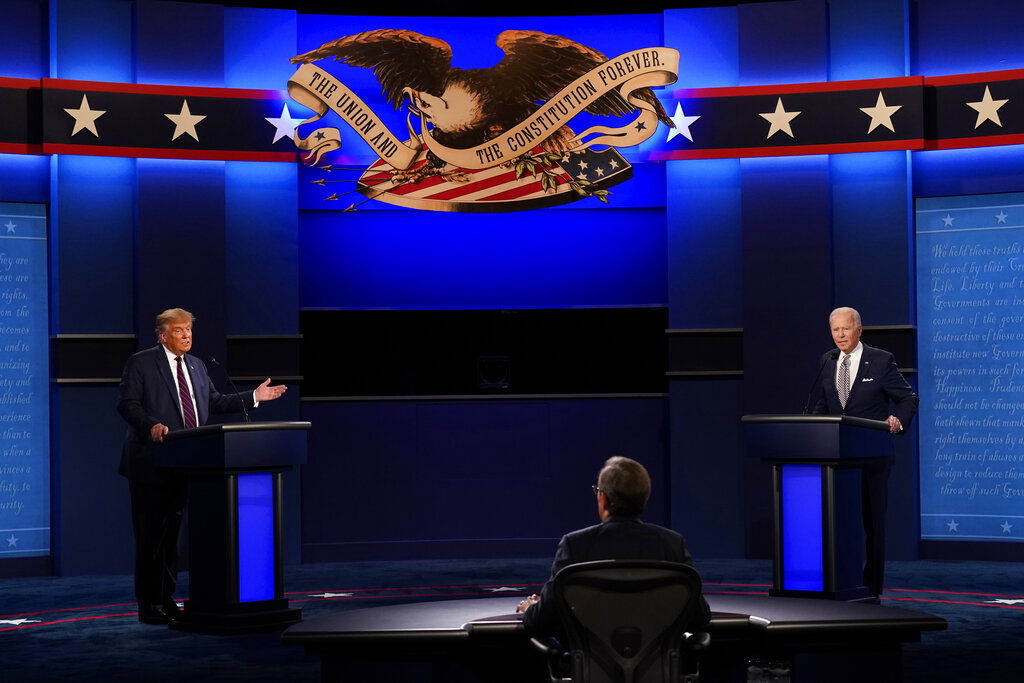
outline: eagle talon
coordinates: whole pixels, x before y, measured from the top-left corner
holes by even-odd
[[[468,177],[461,169],[444,170],[447,166],[446,162],[427,151],[427,162],[416,169],[394,171],[391,176],[392,182],[397,185],[416,184],[428,178],[436,176],[450,182],[468,182]]]

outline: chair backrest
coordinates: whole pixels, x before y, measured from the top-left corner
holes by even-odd
[[[661,561],[608,560],[566,566],[554,578],[553,587],[557,608],[569,640],[573,683],[677,683],[680,675],[680,649],[684,633],[691,625],[697,612],[697,598],[701,591],[701,581],[697,571],[688,565]]]

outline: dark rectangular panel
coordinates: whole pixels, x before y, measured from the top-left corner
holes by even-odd
[[[591,393],[658,393],[667,391],[665,342],[666,308],[615,309],[422,311],[305,311],[301,312],[303,396],[404,396]]]

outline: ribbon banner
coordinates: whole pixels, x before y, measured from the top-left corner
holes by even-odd
[[[601,97],[616,90],[640,112],[640,117],[619,128],[593,127],[576,136],[573,140],[579,151],[598,145],[617,147],[634,146],[649,138],[657,130],[658,116],[651,105],[632,95],[637,89],[668,85],[676,81],[679,56],[676,50],[663,47],[637,49],[609,60],[580,77],[557,93],[517,126],[482,144],[469,149],[456,149],[443,146],[435,141],[421,116],[419,136],[409,120],[409,141],[402,142],[361,99],[329,73],[311,64],[302,65],[287,83],[291,98],[318,113],[301,125],[319,120],[330,110],[338,114],[371,147],[381,160],[398,170],[408,170],[415,162],[424,144],[433,154],[453,167],[466,170],[480,170],[512,161],[534,149]],[[295,135],[295,146],[310,153],[306,163],[315,164],[325,153],[340,148],[340,134],[336,128],[322,128],[305,138]],[[584,141],[592,133],[599,137]]]
[[[319,120],[329,111],[333,111],[350,125],[355,132],[370,146],[381,159],[397,169],[408,169],[414,162],[421,148],[401,142],[371,109],[354,93],[329,73],[311,64],[303,64],[288,81],[288,92],[290,97],[300,104],[314,111],[318,114],[302,122],[298,127]],[[311,165],[318,163],[323,155],[341,147],[340,133],[336,127],[319,128],[306,138],[301,137],[296,126],[294,137],[296,147],[309,153],[305,161]]]

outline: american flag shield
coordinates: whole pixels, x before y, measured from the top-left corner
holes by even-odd
[[[614,147],[599,151],[585,149],[558,156],[547,154],[538,146],[528,156],[529,162],[522,158],[479,170],[461,169],[427,157],[428,152],[424,149],[409,170],[400,171],[380,159],[369,167],[357,182],[358,191],[368,198],[409,208],[438,211],[467,212],[509,212],[537,209],[564,204],[588,197],[604,198],[607,188],[632,178],[632,167]]]

